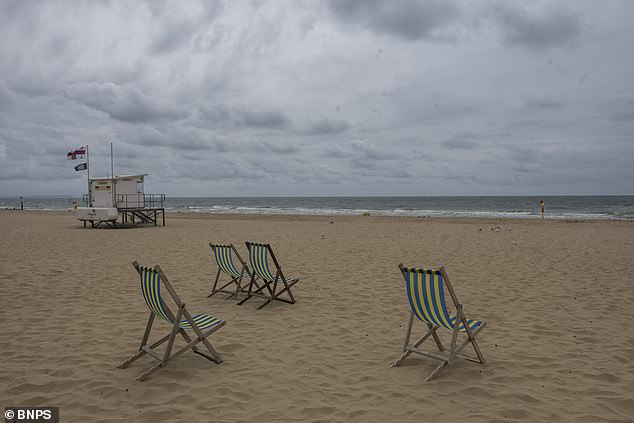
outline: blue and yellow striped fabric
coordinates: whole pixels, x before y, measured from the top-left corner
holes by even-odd
[[[241,275],[239,270],[236,267],[233,262],[232,255],[232,250],[230,246],[219,245],[215,245],[212,247],[217,264],[222,271],[233,278],[237,278]]]
[[[275,277],[271,272],[269,268],[268,259],[268,249],[266,245],[254,244],[250,244],[249,251],[249,258],[251,266],[256,275],[263,279],[267,281],[274,281]]]
[[[192,317],[192,319],[197,326],[198,326],[200,330],[204,330],[220,324],[223,321],[212,316],[202,313]],[[180,325],[181,329],[193,330],[189,321],[185,320],[181,320]]]
[[[169,318],[169,314],[166,310],[166,307],[161,295],[160,286],[160,274],[154,267],[139,266],[142,293],[146,304],[155,315],[173,324],[173,320]],[[202,330],[212,327],[221,323],[223,321],[206,314],[202,313],[191,317],[195,324]],[[185,319],[179,322],[179,326],[183,329],[189,330],[193,330],[190,322]]]
[[[405,268],[403,270],[405,276],[408,299],[412,310],[417,318],[423,322],[453,330],[454,328],[456,317],[448,312],[445,300],[444,287],[441,270],[429,269]],[[481,321],[469,319],[467,322],[472,331],[483,323]],[[465,332],[463,323],[459,323],[458,331]]]
[[[144,299],[147,305],[155,315],[171,323],[173,323],[165,309],[165,304],[161,296],[160,285],[160,276],[157,270],[153,267],[139,266],[141,282],[141,287]]]

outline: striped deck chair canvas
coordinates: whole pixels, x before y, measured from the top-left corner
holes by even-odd
[[[197,314],[193,316],[189,313],[184,304],[176,293],[165,275],[159,266],[152,267],[140,266],[136,261],[132,263],[140,277],[141,289],[145,302],[150,310],[149,318],[138,352],[117,367],[125,368],[142,356],[146,354],[156,359],[158,363],[148,369],[136,379],[142,381],[180,355],[190,349],[194,352],[218,364],[222,363],[222,359],[206,338],[224,326],[226,322],[204,313]],[[148,341],[154,320],[157,317],[168,322],[172,328],[168,334],[148,346]],[[175,316],[164,300],[161,293],[161,284],[165,287],[176,305],[177,312]],[[172,354],[175,339],[179,334],[187,344]],[[167,346],[162,355],[154,349],[167,341]],[[197,346],[202,341],[209,354],[199,350]],[[193,333],[190,338],[188,331]]]
[[[254,295],[263,294],[267,300],[257,308],[259,309],[276,300],[292,304],[296,302],[291,290],[292,286],[299,282],[299,278],[285,276],[279,263],[276,258],[270,245],[266,244],[251,243],[247,241],[246,245],[249,252],[249,260],[251,265],[252,273],[247,297],[238,304],[242,304]],[[252,289],[258,276],[263,283],[261,287],[256,286],[256,290]],[[289,299],[279,297],[286,292]],[[275,272],[271,272],[271,264],[275,267]],[[283,287],[279,291],[277,287]],[[266,288],[266,292],[262,292]]]
[[[207,296],[210,297],[219,292],[230,293],[227,299],[233,297],[237,298],[241,290],[247,288],[242,286],[242,280],[250,281],[251,277],[251,273],[249,268],[246,263],[242,258],[233,244],[224,245],[209,243],[214,255],[218,269],[211,293]],[[221,274],[225,274],[230,280],[219,288],[217,288]],[[226,289],[232,284],[235,285],[235,289],[231,290]],[[237,267],[233,259],[234,254],[238,262]]]
[[[440,360],[441,363],[426,380],[428,382],[436,378],[439,372],[444,368],[452,364],[455,358],[459,357],[484,364],[485,360],[476,342],[476,337],[487,324],[483,321],[465,318],[463,306],[458,300],[444,268],[436,269],[424,269],[405,267],[399,263],[400,269],[405,280],[408,300],[411,311],[402,354],[396,361],[392,363],[392,367],[398,367],[412,352]],[[428,330],[419,340],[410,345],[410,339],[414,318],[420,321],[427,326]],[[451,344],[447,352],[436,332],[440,327],[452,332]],[[422,351],[417,348],[431,336],[434,340],[439,351]],[[459,354],[469,344],[473,345],[477,358]],[[445,295],[445,288],[456,310],[456,315],[449,313]],[[457,341],[459,334],[465,334],[467,339],[458,346]]]

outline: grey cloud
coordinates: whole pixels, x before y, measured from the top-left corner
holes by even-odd
[[[227,125],[231,121],[232,117],[232,111],[225,105],[219,104],[221,105],[204,105],[198,108],[199,117],[203,122],[201,123],[210,123],[214,125],[221,124]]]
[[[389,160],[395,158],[395,153],[382,149],[378,148],[364,140],[356,140],[351,142],[351,146],[354,152],[355,156],[364,160],[378,160],[376,161]]]
[[[400,1],[382,0],[331,0],[330,5],[333,13],[342,23],[357,25],[368,28],[374,31],[385,33],[393,36],[410,40],[417,40],[429,38],[439,29],[453,22],[460,15],[455,3],[439,0],[404,0]]]
[[[88,2],[76,7],[67,2],[0,2],[0,179],[0,195],[81,192],[85,180],[65,158],[67,150],[89,143],[97,174],[106,169],[110,141],[114,141],[116,173],[149,172],[157,192],[182,195],[210,195],[208,180],[215,180],[213,195],[292,195],[297,193],[391,195],[396,184],[401,193],[428,195],[560,193],[632,193],[634,96],[628,71],[633,63],[628,44],[634,30],[628,18],[634,9],[630,2],[466,1],[333,1],[328,3],[291,1],[220,3],[195,0],[180,2],[151,0],[143,2]],[[434,43],[455,35],[452,45]]]
[[[15,94],[6,84],[3,80],[0,80],[0,107],[3,107],[3,105],[7,105],[12,102],[15,98]]]
[[[335,135],[340,134],[346,132],[349,128],[348,122],[340,120],[330,120],[324,118],[310,125],[301,132],[307,135],[320,136]]]
[[[451,150],[472,150],[476,148],[479,144],[471,139],[473,136],[468,133],[463,133],[461,134],[457,134],[448,139],[444,140],[441,144],[444,148]]]
[[[582,30],[581,18],[575,13],[561,7],[552,6],[537,12],[531,12],[508,3],[500,3],[494,10],[494,19],[501,29],[504,43],[511,46],[519,46],[538,49],[568,45],[576,41]]]
[[[610,98],[608,103],[610,119],[616,121],[630,122],[634,121],[634,91],[629,93],[615,95]]]
[[[564,109],[566,105],[562,102],[551,98],[541,97],[531,97],[526,99],[523,105],[523,108],[530,111],[551,111]]]
[[[276,143],[265,141],[260,141],[255,144],[255,149],[260,152],[265,153],[272,153],[280,155],[286,155],[296,153],[300,150],[297,145],[293,143],[289,142],[276,142]]]
[[[508,152],[510,157],[514,160],[523,163],[530,163],[537,162],[540,158],[542,153],[540,148],[536,146],[508,146],[506,148]]]
[[[237,152],[244,151],[239,142],[233,139],[227,139],[219,137],[214,137],[211,141],[214,148],[216,152],[220,153]]]
[[[88,106],[107,114],[112,118],[120,121],[133,123],[153,121],[163,119],[176,120],[185,118],[188,114],[175,108],[161,105],[156,101],[149,98],[135,86],[130,84],[120,85],[112,83],[86,83],[82,84],[70,84],[64,90],[65,95],[69,98],[80,102]]]
[[[411,172],[401,166],[395,165],[395,161],[400,157],[392,152],[384,148],[380,148],[365,140],[354,140],[344,145],[328,145],[322,155],[325,158],[338,160],[345,159],[348,165],[346,169],[358,176],[367,177],[392,177],[405,178],[411,176]]]
[[[287,115],[278,109],[258,107],[251,109],[224,104],[205,104],[197,107],[195,115],[191,120],[192,125],[211,130],[221,130],[225,131],[250,129],[259,130],[285,130],[293,127],[293,122]]]
[[[326,148],[321,156],[329,158],[342,159],[348,157],[348,153],[338,146],[334,145],[331,145],[327,147]]]
[[[380,161],[376,162],[357,158],[350,160],[349,165],[350,163],[349,171],[354,175],[366,178],[370,177],[373,178],[377,177],[382,178],[386,177],[391,178],[405,178],[412,177],[413,173],[408,168],[401,166],[395,166],[394,161]]]
[[[189,166],[182,168],[179,161],[173,160],[168,162],[169,170],[163,179],[179,182],[200,181],[207,183],[211,181],[219,182],[240,179],[254,179],[263,177],[263,173],[247,166],[237,166],[230,164],[220,162],[213,165],[215,166],[201,166],[198,164],[195,166]]]
[[[223,4],[218,1],[206,1],[194,6],[200,9],[196,11],[189,16],[183,16],[175,15],[173,9],[169,8],[165,8],[164,4],[151,9],[154,15],[162,17],[162,23],[149,46],[150,53],[159,54],[165,54],[186,47],[189,42],[193,39],[200,30],[212,25],[214,19],[223,11]]]
[[[156,127],[148,125],[144,125],[126,129],[126,136],[122,137],[123,141],[133,145],[149,147],[167,147],[176,151],[185,150],[192,150],[196,151],[207,150],[211,148],[212,142],[199,134],[196,130],[172,126],[166,126]]]
[[[236,112],[237,124],[249,127],[272,129],[282,129],[290,127],[292,123],[288,117],[278,110],[241,110]]]
[[[415,159],[422,160],[433,160],[434,156],[429,153],[422,151],[418,150],[414,150],[411,154],[411,157]]]

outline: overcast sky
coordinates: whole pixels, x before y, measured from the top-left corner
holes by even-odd
[[[634,194],[634,1],[473,1],[420,0],[246,1],[73,1],[0,1],[0,196],[47,194],[80,194],[86,191],[86,173],[72,169],[82,160],[67,161],[66,152],[87,144],[91,154],[91,177],[109,173],[110,141],[115,147],[115,174],[149,173],[145,192],[182,196],[384,195],[475,195]]]

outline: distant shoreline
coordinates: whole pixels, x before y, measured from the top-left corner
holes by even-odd
[[[507,222],[518,222],[540,224],[541,220],[538,216],[524,217],[456,216],[412,216],[371,214],[367,215],[357,214],[341,214],[337,215],[319,214],[266,213],[215,213],[166,211],[166,215],[169,219],[188,220],[210,220],[214,219],[229,220],[274,220],[319,221],[354,220],[361,219],[370,221],[374,220],[407,221],[434,221],[464,223],[490,223],[502,221]],[[628,222],[634,222],[634,217],[586,218],[554,218],[547,215],[545,220],[550,222],[583,223]],[[0,212],[30,213],[34,214],[67,216],[74,210],[53,210],[0,208]]]
[[[162,205],[168,214],[192,213],[196,214],[269,215],[351,216],[395,216],[419,218],[460,218],[541,220],[540,200],[545,200],[545,216],[547,220],[634,220],[634,196],[552,196],[538,197],[516,196],[472,197],[172,197],[168,197]],[[69,210],[75,200],[81,206],[82,200],[69,198],[26,198],[23,203],[26,210]],[[0,199],[0,208],[18,208],[19,204],[15,199]]]

